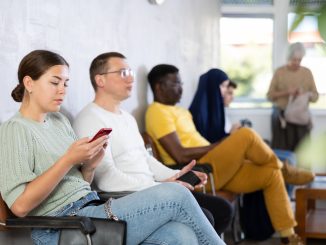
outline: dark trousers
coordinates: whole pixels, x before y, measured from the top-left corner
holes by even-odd
[[[286,150],[295,151],[296,148],[302,140],[302,139],[310,134],[311,125],[299,125],[287,122],[285,128],[282,128],[281,123],[279,117],[283,115],[283,111],[278,108],[274,107],[273,109],[272,118],[272,148]]]
[[[233,208],[229,201],[228,201],[223,198],[216,196],[211,195],[209,194],[205,194],[198,192],[193,192],[193,194],[196,199],[198,203],[203,209],[207,209],[212,215],[214,219],[215,222],[214,227],[217,233],[220,234],[224,232],[229,225],[233,216]],[[205,212],[206,216],[209,216],[206,214]]]

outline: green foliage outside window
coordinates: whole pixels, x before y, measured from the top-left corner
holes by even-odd
[[[235,81],[238,85],[238,89],[236,91],[237,96],[249,97],[256,98],[265,98],[269,83],[270,83],[271,66],[272,59],[271,52],[271,48],[269,45],[247,44],[246,46],[238,49],[237,55],[231,56],[227,50],[222,51],[222,66],[225,70],[231,79]]]
[[[296,17],[293,22],[290,29],[290,32],[295,30],[300,24],[303,20],[305,16],[317,16],[318,26],[318,27],[320,34],[324,41],[326,41],[326,1],[317,1],[313,2],[309,1],[296,1],[295,5],[296,5],[295,11],[296,15]]]

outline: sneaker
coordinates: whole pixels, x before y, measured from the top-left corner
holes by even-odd
[[[288,239],[285,239],[289,241],[285,242],[282,241],[284,239],[281,239],[281,244],[282,245],[304,245],[304,243],[300,237],[296,234],[291,235]]]
[[[285,161],[282,170],[283,176],[286,183],[296,185],[304,185],[309,183],[313,181],[315,176],[313,172],[306,170],[297,168],[293,166],[292,166]]]

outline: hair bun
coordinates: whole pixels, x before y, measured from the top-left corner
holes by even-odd
[[[13,90],[11,94],[12,98],[17,102],[22,102],[22,101],[24,94],[25,87],[24,89],[24,87],[20,82]]]

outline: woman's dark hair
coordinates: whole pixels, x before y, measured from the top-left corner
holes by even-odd
[[[235,81],[229,80],[228,88],[231,87],[235,89],[236,89],[238,85],[236,84],[238,83],[233,82]]]
[[[23,98],[25,90],[24,83],[23,85],[23,80],[25,76],[30,76],[34,80],[39,79],[47,70],[53,66],[58,65],[65,65],[69,67],[69,65],[63,57],[56,53],[50,51],[44,50],[34,50],[25,56],[21,61],[19,65],[18,72],[18,79],[19,83],[12,92],[11,95],[16,102],[21,102]]]

